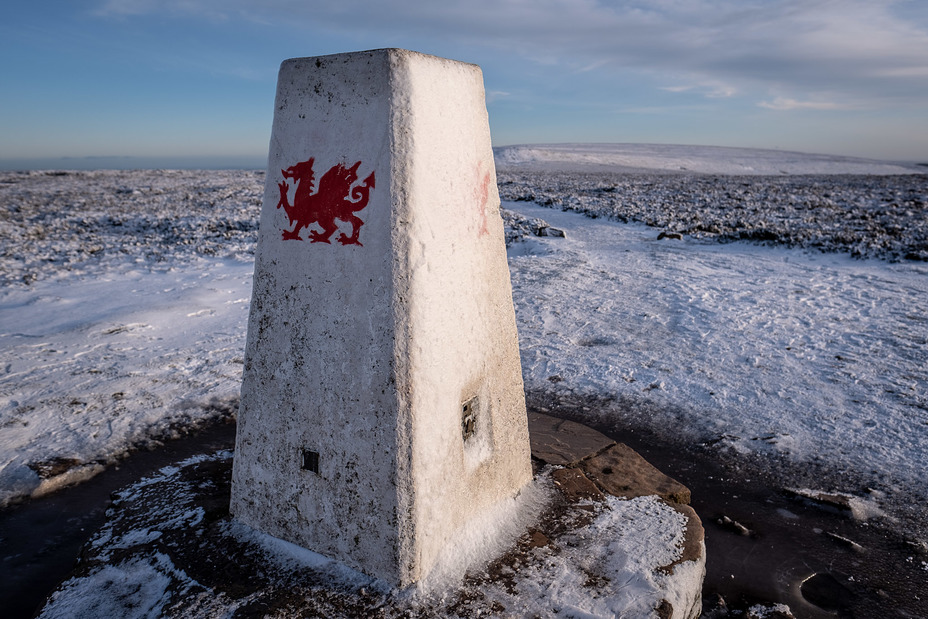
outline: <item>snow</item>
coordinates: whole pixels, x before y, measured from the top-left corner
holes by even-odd
[[[0,394],[0,504],[23,495],[40,494],[64,480],[54,477],[42,480],[35,464],[64,459],[93,467],[94,473],[129,449],[184,432],[205,420],[231,414],[240,386],[242,355],[251,285],[251,264],[239,262],[201,260],[188,268],[165,272],[102,273],[96,278],[40,281],[28,287],[5,288],[0,295],[0,347],[3,361]]]
[[[565,175],[562,159],[517,174],[520,157],[496,150],[510,170],[500,175],[507,196],[535,186],[534,199],[559,208],[543,208],[525,200],[503,206],[567,232],[565,237],[532,237],[509,248],[525,384],[530,391],[611,396],[613,404],[587,412],[590,421],[606,421],[627,429],[647,428],[719,451],[844,476],[821,478],[824,489],[858,494],[865,483],[879,492],[879,507],[891,514],[894,497],[921,496],[921,476],[928,462],[928,265],[904,258],[926,226],[924,176],[718,177],[642,174],[596,180],[599,172]],[[263,175],[250,172],[0,173],[0,410],[0,503],[52,488],[59,474],[85,475],[129,450],[230,412],[236,407],[251,285],[251,258]],[[690,147],[618,147],[584,155],[601,166],[605,154],[627,153],[623,166],[668,170],[666,161],[711,162],[733,171],[746,160],[733,151]],[[879,171],[854,161],[765,151],[753,153],[752,174],[799,170],[842,174]],[[769,218],[770,246],[740,242],[707,232],[701,237],[692,222],[701,216],[744,228],[758,217]],[[673,201],[653,199],[656,219],[646,226],[648,199],[670,196],[691,181],[697,201],[676,205],[688,219],[681,239],[657,239],[658,231],[675,229],[668,217]],[[852,233],[875,242],[898,238],[900,250],[861,252],[881,259],[852,259],[840,239]],[[835,242],[808,246],[828,253],[812,253],[791,245],[782,233],[792,222],[806,231],[828,230]],[[897,212],[898,218],[879,228],[854,230],[839,216],[845,207],[850,211]],[[589,184],[615,188],[600,195],[630,195],[631,223],[615,221],[622,203],[571,198]],[[829,216],[817,220],[817,209],[794,204],[801,190],[812,196],[838,191]],[[747,182],[749,204],[763,204],[765,210],[748,210],[738,225],[735,204],[712,210]],[[856,206],[843,197],[871,191],[873,202]],[[558,209],[566,206],[598,216],[594,219]],[[777,191],[760,193],[765,177]],[[565,151],[578,158],[583,149],[574,145]]]
[[[166,600],[170,577],[156,568],[159,563],[164,563],[164,554],[147,560],[141,558],[115,565],[105,565],[100,567],[92,578],[74,579],[65,583],[63,587],[52,594],[48,604],[39,616],[43,619],[95,619],[101,617],[133,617],[151,619],[162,617],[162,608]]]
[[[608,496],[592,523],[562,539],[558,550],[540,549],[536,551],[543,559],[522,570],[512,588],[488,583],[483,591],[489,600],[498,600],[509,611],[518,611],[516,616],[597,617],[649,617],[663,597],[678,609],[691,607],[682,600],[686,592],[700,591],[703,576],[701,566],[694,562],[679,563],[671,574],[660,569],[679,559],[686,523],[685,517],[656,497],[641,497],[629,500]],[[589,581],[603,578],[603,585],[590,591]]]
[[[543,477],[524,486],[516,496],[504,498],[489,509],[475,516],[457,529],[442,548],[438,560],[426,577],[417,586],[416,595],[427,596],[445,593],[462,580],[468,570],[481,568],[507,551],[529,527],[536,524],[539,516],[550,501],[553,490],[549,478]]]

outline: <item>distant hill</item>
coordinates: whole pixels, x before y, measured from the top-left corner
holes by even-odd
[[[617,144],[547,144],[506,146],[494,148],[495,161],[498,168],[540,171],[592,171],[686,173],[725,175],[751,175],[852,174],[871,175],[926,174],[928,169],[913,163],[904,163],[831,155],[824,155],[775,150],[683,145]]]

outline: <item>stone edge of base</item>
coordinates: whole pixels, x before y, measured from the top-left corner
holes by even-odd
[[[668,584],[666,594],[654,610],[661,619],[693,619],[701,615],[703,582],[706,560],[705,533],[700,517],[690,505],[691,493],[687,487],[660,471],[627,445],[614,441],[603,434],[580,423],[529,410],[529,430],[533,459],[558,468],[551,473],[554,483],[569,500],[602,500],[606,494],[628,499],[654,495],[684,516],[687,521],[680,558],[656,570],[666,577],[663,582],[672,583],[679,567],[691,563],[698,575],[698,586],[685,583]],[[682,579],[692,581],[691,575],[687,574]]]

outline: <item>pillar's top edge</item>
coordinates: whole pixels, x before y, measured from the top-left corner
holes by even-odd
[[[479,69],[479,65],[460,61],[400,48],[381,48],[371,50],[357,51],[317,56],[299,57],[287,59],[282,62],[281,68],[293,64],[298,64],[310,62],[323,62],[327,63],[353,60],[366,57],[371,58],[379,56],[391,57],[397,60],[408,60],[413,61],[418,59],[453,63],[473,66]]]

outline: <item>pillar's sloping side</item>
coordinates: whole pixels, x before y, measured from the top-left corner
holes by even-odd
[[[396,428],[400,422],[394,371],[395,322],[394,318],[393,187],[393,71],[389,54],[372,53],[286,60],[280,67],[258,241],[233,472],[231,508],[233,517],[267,533],[331,557],[390,581],[399,581],[399,490],[408,484],[397,481],[397,459],[409,457],[398,452]],[[351,217],[363,222],[353,227]]]
[[[280,71],[260,227],[233,474],[231,511],[236,519],[268,533],[339,560],[395,584],[406,585],[424,577],[458,530],[503,500],[515,495],[530,479],[529,450],[517,339],[480,68],[399,49],[287,60]]]
[[[531,479],[530,454],[523,387],[510,280],[481,69],[477,66],[418,54],[409,65],[408,89],[416,107],[409,122],[411,182],[408,231],[409,365],[411,376],[412,476],[415,492],[415,524],[422,577],[462,529],[473,527],[483,513],[514,495]],[[464,439],[462,416],[472,414],[472,426]]]

